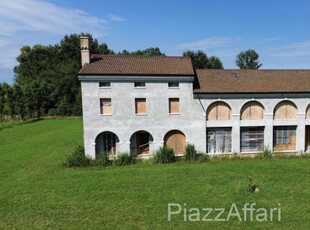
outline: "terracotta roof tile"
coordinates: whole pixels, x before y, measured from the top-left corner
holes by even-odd
[[[160,75],[194,75],[194,71],[192,65],[190,57],[179,57],[157,56],[140,56],[118,55],[92,55],[90,64],[85,64],[79,72],[79,75]]]
[[[202,69],[196,69],[197,78],[194,87],[194,93],[293,93],[310,92],[310,70],[232,70],[234,69],[226,70]],[[237,77],[234,77],[233,74],[237,74]]]

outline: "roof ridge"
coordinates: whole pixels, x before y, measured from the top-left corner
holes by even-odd
[[[134,57],[151,58],[155,58],[153,57],[160,58],[183,58],[187,59],[191,57],[185,56],[163,56],[149,55],[151,56],[147,55],[127,55],[119,54],[121,55],[117,54],[91,54],[91,56],[101,56],[118,57]]]

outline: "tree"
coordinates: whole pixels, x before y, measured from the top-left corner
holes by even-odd
[[[223,69],[223,67],[222,63],[218,57],[212,56],[209,59],[207,56],[203,51],[199,50],[196,52],[189,50],[185,52],[183,52],[183,56],[186,57],[191,57],[192,62],[194,70],[195,69]]]
[[[117,54],[124,55],[135,55],[152,56],[165,56],[165,54],[161,52],[159,48],[158,47],[152,48],[154,47],[149,47],[151,48],[148,48],[144,50],[139,50],[131,52],[127,51],[126,49],[121,52],[120,52]]]
[[[259,55],[255,52],[257,51],[253,50],[249,49],[249,50],[241,52],[236,56],[236,60],[235,62],[237,66],[241,69],[258,69],[263,65],[258,62]]]
[[[5,92],[6,100],[7,105],[9,114],[11,118],[12,119],[13,119],[15,114],[16,114],[15,112],[15,108],[16,100],[14,92],[13,87],[9,85],[7,85],[6,88]]]
[[[219,58],[214,56],[212,56],[208,58],[208,69],[223,69],[223,65]]]
[[[5,94],[3,85],[0,83],[0,121],[3,122],[4,107],[5,105]]]
[[[20,85],[18,84],[14,84],[13,87],[15,102],[15,110],[16,112],[20,117],[23,121],[25,118],[26,109],[25,106],[26,102],[25,101],[25,96],[23,91]]]

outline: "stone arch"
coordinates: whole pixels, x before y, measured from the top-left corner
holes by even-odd
[[[306,109],[306,119],[310,119],[310,104],[309,104]]]
[[[186,137],[184,133],[179,130],[171,130],[165,134],[164,139],[164,145],[165,145],[173,149],[175,154],[184,154],[185,152],[186,141]]]
[[[210,105],[209,106],[206,113],[207,120],[231,120],[232,114],[230,106],[226,103],[221,101],[216,101],[218,102],[214,102]]]
[[[288,100],[284,100],[286,101],[282,101],[277,104],[274,109],[274,119],[297,119],[297,106],[292,102]]]
[[[114,155],[117,153],[118,149],[119,140],[118,136],[114,133],[109,131],[104,131],[97,135],[96,140],[95,138],[96,148],[96,155],[100,154],[105,151],[109,153],[110,154]]]
[[[260,102],[256,101],[249,101],[242,106],[240,113],[241,114],[240,119],[243,120],[260,120],[264,119],[264,108],[262,104]]]
[[[153,142],[153,136],[148,132],[143,130],[139,130],[132,134],[130,140],[130,151],[134,153],[136,155],[144,154],[148,154],[151,153],[150,148]]]

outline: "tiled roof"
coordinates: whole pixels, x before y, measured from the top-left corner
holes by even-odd
[[[159,75],[176,75],[180,76],[189,75],[194,75],[194,71],[192,65],[190,57],[179,57],[157,56],[140,56],[118,55],[91,55],[91,64],[85,64],[79,72],[79,75]]]
[[[295,93],[310,92],[310,70],[232,70],[234,69],[226,70],[202,69],[196,69],[197,78],[194,87],[194,93],[270,93]]]

